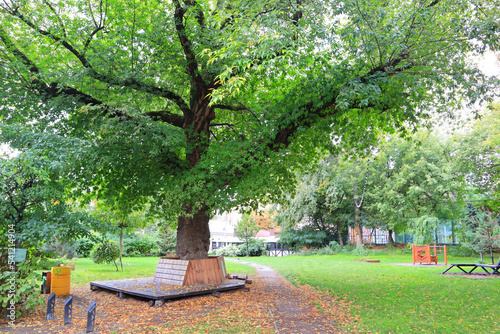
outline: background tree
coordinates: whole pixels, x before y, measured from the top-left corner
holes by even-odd
[[[97,244],[93,248],[91,252],[92,259],[94,263],[98,264],[107,263],[114,263],[117,271],[119,271],[116,261],[120,256],[120,250],[119,245],[115,242],[111,240],[106,240],[102,242]]]
[[[375,199],[370,204],[368,210],[374,215],[390,230],[401,232],[410,227],[421,243],[430,243],[433,239],[433,233],[438,223],[443,221],[457,219],[461,217],[466,190],[463,173],[457,166],[457,162],[455,157],[457,148],[451,140],[444,138],[437,138],[426,131],[422,131],[413,135],[412,141],[399,138],[391,138],[381,144],[374,167],[377,172],[378,186],[370,189],[370,197]]]
[[[2,315],[11,302],[16,302],[16,317],[42,303],[39,298],[41,274],[35,270],[40,269],[39,263],[42,257],[43,246],[56,238],[62,242],[68,242],[88,235],[91,230],[99,227],[98,223],[91,219],[84,213],[74,211],[70,204],[65,202],[64,189],[60,177],[65,168],[64,159],[60,157],[60,153],[57,146],[61,147],[61,142],[51,150],[53,155],[36,147],[25,147],[23,151],[12,157],[0,156],[0,242],[6,247],[9,243],[8,236],[12,227],[15,231],[15,248],[23,248],[27,250],[27,256],[25,260],[10,267],[7,252],[0,252],[0,291],[3,295],[0,299],[0,310]],[[9,293],[12,285],[11,277],[15,277],[16,294]],[[53,144],[50,137],[44,136],[46,145]],[[54,155],[61,158],[56,160]]]
[[[278,224],[284,228],[281,237],[282,241],[290,245],[309,246],[317,246],[326,245],[333,240],[338,240],[343,245],[342,234],[346,229],[349,213],[352,217],[351,199],[345,190],[348,186],[337,168],[335,158],[333,162],[329,160],[320,162],[313,171],[300,177],[295,194],[284,204],[277,217]]]
[[[415,134],[411,140],[387,136],[369,150],[366,157],[355,157],[344,154],[336,157],[331,156],[322,161],[313,172],[304,176],[298,184],[295,196],[290,199],[278,216],[278,220],[286,226],[285,238],[292,240],[291,235],[296,236],[299,230],[324,231],[328,241],[335,231],[340,231],[348,224],[354,227],[357,247],[363,247],[362,228],[386,228],[391,232],[395,230],[399,233],[411,228],[419,243],[428,243],[433,240],[436,227],[440,222],[452,219],[458,219],[462,213],[462,207],[466,192],[463,172],[457,167],[454,155],[457,149],[448,139],[431,136],[426,130]],[[390,232],[389,242],[395,244]]]
[[[0,118],[12,127],[2,127],[2,137],[16,148],[26,145],[12,126],[22,124],[31,132],[57,133],[83,140],[85,152],[73,155],[75,169],[67,175],[67,186],[78,193],[101,199],[112,198],[119,194],[135,199],[137,205],[155,199],[154,207],[169,221],[177,217],[177,255],[183,259],[206,258],[209,247],[208,222],[211,212],[245,206],[257,208],[259,202],[277,202],[281,194],[291,188],[292,172],[315,158],[318,147],[331,148],[331,132],[341,137],[342,144],[359,150],[375,141],[380,129],[390,132],[411,130],[426,118],[429,104],[435,113],[462,106],[465,99],[470,105],[489,99],[494,82],[485,78],[468,60],[473,55],[499,48],[498,7],[495,2],[445,1],[426,0],[416,2],[352,0],[344,1],[171,1],[125,2],[116,0],[83,2],[65,1],[51,2],[6,0],[0,4],[0,75],[4,88],[0,93],[2,103]]]
[[[254,211],[252,212],[251,217],[255,222],[259,229],[260,230],[269,230],[273,229],[276,225],[276,223],[274,219],[276,215],[276,211],[273,206],[269,206],[265,208],[265,209],[258,212]]]
[[[248,214],[243,214],[240,220],[235,227],[234,231],[236,236],[241,240],[243,240],[246,245],[247,255],[250,255],[249,249],[249,245],[251,238],[255,236],[259,229],[256,223],[252,217]]]
[[[123,264],[122,260],[123,252],[123,233],[137,230],[145,227],[152,222],[146,218],[145,211],[130,211],[130,207],[116,201],[112,207],[105,202],[102,203],[94,202],[93,214],[100,219],[110,223],[115,228],[119,230],[119,261],[123,272]]]
[[[500,247],[500,229],[498,221],[499,214],[495,215],[490,212],[482,212],[475,218],[477,221],[477,227],[474,234],[477,240],[477,244],[478,248],[482,250],[489,251],[492,265],[494,262],[493,249]],[[481,257],[482,260],[482,254]]]
[[[73,240],[88,235],[89,231],[97,225],[83,213],[77,212],[72,212],[72,208],[64,201],[64,188],[59,179],[61,166],[58,162],[49,160],[38,152],[28,151],[20,154],[16,157],[8,160],[0,159],[0,221],[2,230],[7,230],[7,226],[11,224],[15,226],[16,236],[16,248],[41,247],[43,243],[55,237],[61,240]]]
[[[493,248],[500,247],[500,230],[498,224],[498,214],[495,218],[491,212],[482,212],[475,207],[472,203],[467,203],[465,216],[461,221],[461,230],[460,228],[461,243],[465,246],[479,253],[482,261],[483,261],[483,253],[489,250],[492,264],[494,262],[493,255]]]
[[[457,152],[458,157],[463,173],[467,174],[467,180],[473,187],[475,198],[483,206],[493,211],[498,211],[500,207],[500,103],[497,102],[490,105],[483,113],[480,119],[476,120],[470,130],[465,133],[455,135],[460,148]]]

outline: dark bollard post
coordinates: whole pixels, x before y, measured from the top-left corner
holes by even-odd
[[[95,323],[96,311],[96,303],[94,302],[92,302],[89,307],[88,310],[87,324],[87,328],[86,332],[88,333],[90,332],[94,332]]]
[[[64,313],[64,325],[72,324],[72,297],[71,296],[66,300],[65,304]]]
[[[54,315],[55,303],[56,295],[57,294],[53,293],[49,296],[47,303],[47,320],[54,320]]]

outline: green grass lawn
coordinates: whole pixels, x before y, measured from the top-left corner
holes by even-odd
[[[368,258],[380,260],[380,263],[368,263],[360,260],[360,256],[339,254],[328,256],[303,256],[244,258],[242,260],[268,265],[274,268],[293,283],[309,284],[319,289],[329,291],[333,297],[345,298],[353,303],[352,313],[360,316],[362,329],[376,333],[500,333],[499,303],[498,298],[500,294],[500,279],[494,278],[478,279],[440,274],[446,267],[441,266],[415,267],[394,265],[394,263],[411,263],[411,255],[373,255]],[[90,281],[150,277],[154,274],[158,258],[147,257],[143,258],[124,258],[124,271],[117,272],[114,264],[102,265],[95,264],[89,259],[78,259],[71,277],[72,288],[88,286]],[[254,268],[232,262],[226,260],[227,272],[234,273],[256,274]],[[450,258],[449,263],[476,262],[475,258]],[[343,330],[349,333],[349,327]]]
[[[361,257],[352,255],[326,255],[324,256],[303,256],[244,258],[248,261],[271,266],[292,282],[302,284],[309,284],[320,289],[329,291],[332,296],[345,298],[353,303],[353,313],[360,316],[363,328],[374,333],[500,333],[499,303],[500,289],[500,279],[496,278],[476,279],[460,276],[440,275],[447,268],[442,266],[414,267],[399,266],[392,263],[412,263],[411,255],[385,255],[369,256],[370,259],[379,259],[381,263],[370,263],[359,261]],[[449,263],[472,263],[477,259],[467,258],[450,258]]]
[[[85,258],[81,258],[75,261],[75,269],[71,274],[71,287],[73,288],[89,286],[89,281],[96,281],[111,280],[146,277],[151,277],[154,275],[157,263],[159,258],[155,257],[144,257],[140,258],[128,257],[123,259],[123,273],[119,265],[120,271],[116,271],[115,264],[94,264],[91,259]],[[237,273],[253,275],[255,272],[255,268],[235,263],[226,260],[226,268],[229,273]]]

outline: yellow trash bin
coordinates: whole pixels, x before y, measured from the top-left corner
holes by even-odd
[[[51,271],[51,292],[54,292],[58,296],[65,296],[70,294],[70,288],[71,268],[66,266],[61,266],[59,267],[53,267]]]

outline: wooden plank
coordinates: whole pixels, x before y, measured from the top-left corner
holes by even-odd
[[[154,276],[157,281],[172,280],[176,281],[176,285],[181,279],[183,285],[188,285],[217,284],[223,282],[225,279],[225,265],[223,257],[211,257],[207,259],[192,260],[188,261],[169,258],[163,258],[159,259],[158,265]]]
[[[203,270],[206,275],[208,284],[213,284],[216,282],[214,274],[215,269],[213,266],[213,259],[210,258],[205,261],[203,261]]]
[[[180,265],[159,265],[157,268],[157,270],[180,270],[184,271],[186,270],[188,266]]]
[[[184,270],[187,269],[188,265],[189,264],[184,264],[166,263],[159,263],[158,266],[160,268],[171,268],[180,270]]]
[[[156,273],[154,274],[164,274],[168,273],[169,274],[173,274],[177,275],[184,276],[186,272],[186,270],[181,270],[169,269],[166,268],[162,269],[157,269]]]
[[[187,267],[189,263],[189,261],[175,260],[164,260],[160,259],[159,261],[158,259],[158,265],[163,266],[178,266]]]

